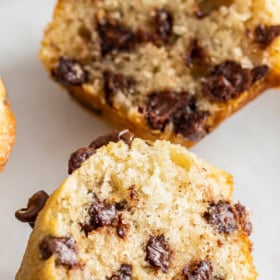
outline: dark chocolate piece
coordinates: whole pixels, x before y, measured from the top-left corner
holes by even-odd
[[[204,95],[211,100],[215,102],[226,102],[239,96],[245,91],[248,90],[252,83],[252,79],[251,70],[242,68],[241,65],[234,61],[228,60],[215,66],[210,76],[205,79],[204,78],[202,90]]]
[[[210,262],[208,261],[201,261],[199,262],[195,262],[189,265],[184,267],[183,272],[183,274],[186,280],[212,280],[216,279],[213,274],[213,268]]]
[[[157,35],[164,41],[168,40],[168,36],[169,38],[172,34],[173,28],[173,18],[172,14],[168,11],[164,9],[158,9],[155,11],[154,22],[154,23]]]
[[[66,86],[79,86],[87,82],[88,80],[88,76],[82,65],[76,60],[65,56],[64,56],[59,59],[59,63],[57,71],[53,70],[52,72],[53,76],[57,79],[58,82]]]
[[[128,264],[122,264],[118,272],[114,274],[109,278],[107,279],[112,280],[131,280],[132,272],[132,266]]]
[[[112,226],[115,221],[116,221],[117,217],[117,213],[115,205],[111,205],[105,202],[100,202],[96,196],[94,196],[93,202],[89,210],[89,214],[90,218],[89,223],[85,224],[81,224],[81,228],[85,233],[87,237],[89,232],[91,232],[101,227],[110,226]]]
[[[280,25],[275,25],[269,26],[264,24],[260,24],[256,27],[255,32],[255,39],[258,44],[263,48],[265,48],[269,47],[276,37],[280,36]]]
[[[81,167],[82,163],[84,162],[91,156],[95,153],[95,149],[91,148],[81,148],[76,151],[77,152],[72,153],[68,162],[68,173],[71,174],[77,169]]]
[[[100,38],[101,44],[102,55],[104,56],[110,53],[114,50],[123,51],[127,51],[133,49],[135,45],[136,40],[135,36],[133,32],[127,28],[122,26],[117,23],[107,21],[105,22],[98,22],[97,26],[97,30]]]
[[[185,105],[187,106],[189,99],[187,92],[165,91],[161,92],[155,92],[151,93],[148,97],[146,110],[145,115],[149,124],[153,129],[157,129],[163,131],[165,127],[171,120],[173,115],[176,111],[178,107]]]
[[[110,143],[110,142],[114,142],[116,143],[122,140],[123,141],[128,145],[132,145],[131,144],[134,138],[134,134],[132,133],[128,130],[123,130],[121,131],[115,131],[111,133],[104,136],[99,137],[92,142],[89,147],[95,150]]]
[[[269,67],[266,65],[262,65],[254,67],[251,71],[252,77],[252,82],[254,83],[264,78],[269,72]]]
[[[207,57],[206,54],[205,50],[200,46],[197,39],[192,39],[190,43],[190,44],[185,61],[185,62],[188,67],[192,67],[198,64],[204,64],[206,57]]]
[[[195,141],[194,142],[198,141],[204,137],[207,133],[206,129],[205,128],[206,122],[208,118],[211,114],[205,111],[198,111],[190,112],[189,110],[183,109],[185,110],[179,110],[174,116],[173,120],[174,124],[175,132],[181,134],[186,138],[191,141]]]
[[[160,269],[165,273],[167,272],[169,265],[170,253],[169,246],[163,234],[162,235],[149,237],[150,238],[146,246],[146,256],[145,260],[152,266],[155,268]]]
[[[48,200],[49,196],[46,192],[42,191],[39,191],[32,195],[32,196],[28,201],[27,208],[23,208],[16,211],[15,215],[18,220],[25,223],[29,223],[32,228],[33,228],[37,217],[39,213],[43,208]]]
[[[253,228],[252,223],[251,223],[249,215],[246,208],[242,205],[242,204],[238,203],[234,205],[235,209],[236,216],[242,230],[249,236],[251,235]]]
[[[213,203],[215,202],[210,203],[207,212],[204,213],[204,217],[207,221],[209,223],[220,233],[230,234],[231,233],[238,228],[236,219],[235,215],[235,211],[229,202],[220,200],[218,203]]]
[[[209,113],[204,111],[200,111],[197,109],[195,101],[191,98],[190,99],[187,92],[164,91],[162,92],[156,92],[149,95],[147,103],[147,107],[145,112],[145,116],[151,128],[156,129],[163,131],[169,122],[173,122],[174,128],[175,133],[179,133],[191,141],[196,141],[202,138],[206,133],[205,127],[206,123]]]
[[[46,237],[40,242],[39,247],[40,252],[43,260],[47,260],[48,259],[53,255],[55,255],[55,261],[56,265],[64,265],[70,267],[68,268],[73,268],[78,265],[77,250],[77,245],[75,241],[72,237],[53,237],[47,236],[49,237]]]

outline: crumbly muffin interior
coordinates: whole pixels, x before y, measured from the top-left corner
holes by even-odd
[[[134,139],[130,147],[122,141],[110,144],[97,150],[80,168],[73,172],[51,197],[37,219],[21,268],[16,279],[34,279],[38,273],[43,276],[39,279],[148,279],[214,279],[256,279],[256,274],[250,253],[251,247],[248,237],[251,230],[247,210],[239,204],[233,204],[230,200],[232,189],[232,176],[202,161],[182,147],[173,145],[164,141],[149,143],[139,139]]]

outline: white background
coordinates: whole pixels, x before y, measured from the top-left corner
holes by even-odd
[[[0,0],[0,75],[4,78],[17,119],[17,142],[11,158],[4,173],[0,174],[0,280],[13,279],[18,268],[31,230],[28,226],[15,221],[14,214],[16,209],[25,206],[28,199],[35,191],[42,189],[50,193],[57,187],[67,174],[67,163],[70,153],[79,147],[87,144],[96,136],[110,131],[111,127],[78,106],[53,82],[49,79],[38,58],[38,52],[43,29],[50,20],[55,0]],[[280,96],[278,91],[269,91],[227,121],[192,150],[206,160],[234,174],[236,183],[234,199],[239,200],[252,210],[254,229],[253,237],[255,263],[259,273],[259,279],[270,280],[280,280],[280,185],[279,181],[280,167]]]

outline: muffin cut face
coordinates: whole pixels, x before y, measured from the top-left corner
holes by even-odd
[[[189,146],[201,139],[228,116],[255,97],[264,90],[279,84],[279,42],[280,27],[279,8],[275,0],[262,1],[224,0],[201,1],[187,0],[161,1],[79,0],[59,0],[56,8],[53,21],[48,27],[43,40],[40,57],[53,78],[70,92],[72,96],[86,106],[98,112],[112,122],[129,128],[138,135],[152,139],[159,138],[166,139]]]
[[[88,149],[94,149],[94,153],[90,154],[87,159],[80,157],[80,153],[72,153],[68,165],[73,167],[72,162],[81,163],[71,170],[71,174],[50,197],[42,209],[47,197],[43,192],[36,193],[29,201],[30,210],[17,210],[17,218],[35,225],[20,269],[16,277],[17,280],[48,279],[115,279],[121,280],[159,279],[163,280],[178,279],[235,280],[244,279],[248,280],[256,279],[256,272],[252,262],[251,245],[248,237],[252,230],[247,209],[239,203],[235,204],[231,201],[232,187],[232,176],[202,161],[182,147],[165,141],[147,142],[137,138],[133,139],[131,133],[127,131],[100,138],[93,142]],[[37,213],[32,213],[33,220],[26,218],[26,212],[37,209]]]
[[[15,140],[16,127],[16,123],[15,118],[12,112],[11,113],[10,105],[6,92],[4,85],[1,79],[0,80],[0,171],[3,169],[8,159],[14,144]]]

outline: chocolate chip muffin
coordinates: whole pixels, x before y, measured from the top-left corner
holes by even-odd
[[[61,84],[78,101],[110,121],[122,127],[128,127],[139,136],[151,139],[166,139],[189,146],[200,140],[226,118],[266,89],[280,84],[280,55],[279,51],[280,19],[280,9],[276,0],[214,0],[208,1],[204,0],[144,1],[110,0],[93,1],[89,0],[59,0],[55,10],[53,22],[47,28],[40,53],[41,59],[54,80]]]
[[[17,280],[71,279],[126,280],[158,279],[163,280],[197,279],[214,280],[256,280],[256,273],[252,260],[249,236],[252,230],[247,209],[239,203],[234,204],[231,199],[233,189],[231,176],[201,160],[181,146],[172,144],[163,140],[148,142],[132,136],[127,130],[95,140],[89,147],[81,148],[72,154],[69,161],[69,170],[71,174],[49,198],[44,192],[37,193],[29,200],[28,207],[17,211],[16,217],[24,222],[35,223],[21,267],[16,277]]]
[[[0,77],[0,171],[2,170],[9,157],[10,154],[15,141],[15,137],[16,123],[15,118],[12,112],[11,113],[10,105],[6,92],[4,85]]]

